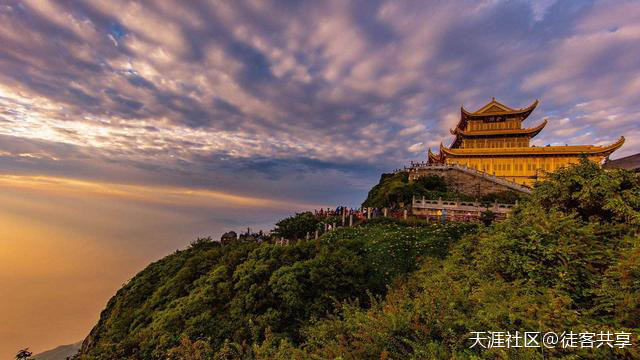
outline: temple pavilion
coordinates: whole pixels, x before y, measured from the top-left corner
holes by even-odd
[[[428,151],[428,164],[457,164],[472,168],[525,185],[531,185],[547,173],[579,161],[581,156],[586,156],[589,160],[600,163],[624,143],[624,137],[620,137],[615,143],[605,146],[583,145],[549,146],[531,146],[530,141],[547,125],[547,120],[530,128],[524,128],[522,124],[539,104],[538,99],[527,107],[519,109],[510,108],[494,99],[473,113],[461,106],[461,117],[455,128],[450,130],[455,137],[450,146],[446,147],[441,142],[439,154]]]

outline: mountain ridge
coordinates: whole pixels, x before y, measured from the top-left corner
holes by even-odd
[[[33,356],[33,360],[65,360],[70,357],[76,354],[82,345],[82,341],[80,341],[75,343],[66,345],[61,345],[54,348],[50,350],[44,351],[40,353]]]

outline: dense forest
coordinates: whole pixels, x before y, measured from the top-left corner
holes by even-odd
[[[587,161],[556,172],[535,188],[531,196],[521,201],[507,220],[489,226],[468,224],[429,224],[378,218],[355,228],[340,228],[322,236],[317,240],[301,241],[285,246],[256,241],[238,241],[223,245],[205,238],[152,264],[127,283],[108,303],[99,321],[83,345],[81,359],[457,359],[639,358],[640,312],[640,182],[638,175],[624,170],[606,171]],[[473,331],[517,331],[630,332],[633,346],[591,348],[471,348],[470,336]],[[295,218],[309,215],[300,214],[280,225],[296,223]]]

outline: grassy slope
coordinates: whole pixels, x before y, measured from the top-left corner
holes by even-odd
[[[382,295],[392,282],[417,269],[418,259],[424,256],[443,258],[451,245],[464,233],[471,231],[473,227],[452,225],[444,227],[409,227],[391,223],[373,223],[361,227],[334,231],[317,240],[286,246],[240,242],[223,247],[211,242],[201,242],[184,251],[180,251],[152,264],[135,277],[111,299],[90,336],[91,345],[84,350],[83,359],[155,359],[166,358],[169,349],[178,346],[182,336],[194,340],[203,339],[212,352],[219,350],[226,340],[239,345],[261,341],[268,328],[273,337],[296,343],[301,339],[300,329],[313,317],[321,317],[334,309],[336,301],[355,300],[363,307],[370,303],[370,295]]]

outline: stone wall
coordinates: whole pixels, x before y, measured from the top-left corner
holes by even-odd
[[[524,186],[518,184],[477,170],[448,165],[441,165],[439,166],[419,166],[408,168],[409,180],[412,181],[422,176],[435,175],[444,177],[447,183],[453,188],[460,192],[476,197],[480,197],[490,193],[506,191],[514,191],[526,193],[530,193],[530,189]]]

